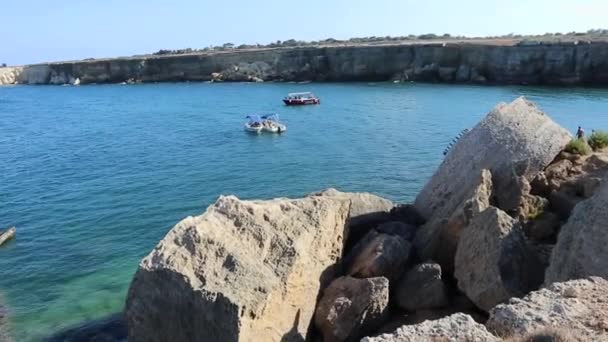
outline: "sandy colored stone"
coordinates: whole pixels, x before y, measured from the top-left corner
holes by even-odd
[[[559,233],[557,243],[553,250],[549,266],[546,272],[545,284],[593,276],[608,277],[608,184],[603,184],[592,197],[576,205],[570,217]]]
[[[450,316],[436,320],[428,320],[416,325],[406,325],[399,328],[394,332],[390,334],[383,334],[376,337],[367,337],[361,340],[361,342],[433,342],[437,341],[446,342],[499,342],[498,338],[489,333],[483,325],[475,322],[471,316],[461,313],[457,313]]]
[[[480,309],[488,311],[496,305],[507,300],[512,297],[520,297],[542,284],[542,267],[539,260],[527,244],[518,222],[496,207],[491,207],[474,218],[461,237],[455,259],[455,276],[458,281],[458,286]]]
[[[318,304],[315,316],[316,327],[321,331],[324,342],[358,341],[362,337],[371,332],[375,331],[386,319],[388,314],[389,294],[389,280],[383,277],[360,279],[347,276],[334,280],[327,289],[323,290],[323,296]]]
[[[345,274],[355,277],[360,278],[385,277],[392,280],[397,278],[401,275],[410,256],[411,250],[411,244],[400,236],[384,234],[372,230],[350,251],[344,259],[343,264]]]
[[[484,168],[492,173],[493,190],[498,206],[511,204],[510,198],[506,197],[512,190],[514,175],[525,178],[529,182],[543,169],[547,166],[571,139],[571,135],[530,102],[522,97],[509,104],[502,103],[498,105],[479,123],[472,129],[463,135],[448,153],[439,168],[417,196],[414,204],[418,210],[429,222],[419,230],[416,239],[416,245],[423,259],[430,258],[437,260],[437,255],[443,248],[443,244],[437,243],[442,227],[439,222],[450,219],[461,204],[471,198],[471,193],[479,184],[479,175]],[[446,262],[440,262],[444,269]]]
[[[608,300],[605,296],[608,292],[608,281],[598,277],[593,277],[588,279],[581,279],[560,283],[553,284],[547,288],[530,293],[522,299],[515,298],[504,304],[499,305],[490,311],[490,317],[486,324],[488,330],[492,331],[501,336],[525,335],[551,328],[564,329],[572,333],[573,341],[608,341]]]
[[[125,313],[131,341],[299,341],[305,338],[315,310],[315,300],[320,290],[334,277],[334,266],[342,253],[344,231],[350,205],[350,200],[331,197],[309,197],[302,199],[278,199],[266,201],[242,201],[233,196],[223,196],[201,216],[186,218],[175,226],[147,257],[143,259],[129,289]]]

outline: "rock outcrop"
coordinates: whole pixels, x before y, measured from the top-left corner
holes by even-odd
[[[545,289],[533,292],[522,299],[514,298],[507,303],[499,305],[490,311],[490,317],[486,324],[488,330],[492,331],[501,336],[524,335],[547,329],[565,329],[571,333],[571,341],[608,341],[608,302],[605,297],[608,292],[608,281],[598,277],[593,278],[574,280],[562,283],[555,283]]]
[[[416,325],[408,325],[400,327],[393,334],[385,334],[375,337],[367,337],[361,340],[361,342],[405,342],[432,341],[459,342],[463,341],[472,342],[497,342],[500,340],[488,332],[484,326],[478,323],[469,315],[459,313],[437,320],[428,320]]]
[[[19,77],[19,82],[32,84],[58,82],[80,79],[82,83],[121,83],[132,79],[139,82],[188,81],[310,81],[416,81],[458,83],[529,84],[569,85],[608,85],[608,42],[593,42],[588,44],[560,43],[536,45],[532,46],[495,44],[471,41],[458,43],[331,46],[225,51],[162,56],[150,56],[65,62],[25,66],[23,76]],[[32,75],[29,69],[37,69]]]
[[[473,219],[471,223],[464,232],[460,239],[455,259],[455,276],[458,281],[458,286],[480,309],[488,311],[496,305],[507,300],[512,297],[520,297],[541,285],[542,281],[542,266],[525,241],[523,233],[516,220],[497,208],[490,207]]]
[[[351,204],[348,221],[348,234],[346,242],[346,249],[349,250],[373,228],[385,222],[391,220],[390,212],[394,205],[390,200],[368,193],[355,193],[341,192],[333,188],[310,194],[309,196],[323,196],[332,197],[349,200]]]
[[[329,287],[324,290],[323,296],[318,305],[315,315],[315,325],[321,331],[324,342],[358,341],[364,336],[376,330],[386,319],[388,314],[389,294],[389,281],[383,277],[359,279],[346,276],[334,280]]]
[[[608,230],[606,229],[608,221],[608,183],[601,186],[592,197],[578,204],[575,208],[567,223],[561,228],[556,245],[553,250],[550,265],[546,272],[545,280],[546,284],[591,276],[599,276],[608,278]]]
[[[129,333],[129,341],[197,341],[206,340],[229,341],[300,341],[305,338],[314,313],[317,295],[334,277],[335,264],[342,254],[344,232],[351,200],[329,196],[309,197],[297,200],[281,199],[266,201],[242,201],[232,196],[222,197],[201,216],[187,218],[176,225],[148,256],[143,259],[129,289],[125,312]]]
[[[478,124],[471,130],[464,134],[449,152],[437,171],[417,196],[414,204],[419,211],[428,221],[417,233],[415,244],[423,259],[431,258],[439,262],[446,271],[450,268],[449,261],[452,255],[446,255],[440,242],[445,235],[442,231],[446,223],[465,202],[471,198],[471,194],[479,185],[479,176],[484,168],[492,173],[493,201],[498,207],[508,211],[515,210],[525,192],[520,189],[523,180],[530,181],[543,169],[548,165],[571,139],[570,134],[524,98],[520,98],[509,104],[499,104]]]
[[[398,306],[407,311],[413,311],[440,308],[448,305],[447,289],[441,278],[441,269],[439,264],[429,262],[420,264],[416,266],[403,275],[402,279],[398,283],[396,287],[396,301]]]

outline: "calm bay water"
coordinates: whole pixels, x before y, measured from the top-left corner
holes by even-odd
[[[17,225],[17,239],[0,249],[0,298],[9,308],[12,333],[17,341],[36,340],[64,327],[121,310],[128,285],[140,259],[184,216],[199,214],[221,194],[234,194],[242,198],[295,197],[330,186],[349,191],[370,191],[400,202],[411,201],[442,159],[442,150],[462,129],[471,127],[499,101],[510,101],[521,95],[531,98],[556,121],[573,131],[579,123],[587,129],[608,127],[608,90],[458,86],[406,84],[205,84],[187,83],[125,86],[113,85],[76,87],[26,86],[0,88],[0,228]],[[290,129],[285,135],[250,135],[242,130],[245,114],[260,112],[278,112]],[[280,100],[288,91],[314,91],[322,98],[322,105],[296,108],[283,107]]]

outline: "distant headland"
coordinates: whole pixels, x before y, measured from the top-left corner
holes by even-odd
[[[215,82],[320,81],[344,82],[353,81],[435,82],[448,83],[559,85],[583,85],[608,86],[608,30],[591,30],[585,33],[554,33],[537,36],[510,35],[497,37],[473,38],[428,34],[419,36],[354,38],[347,40],[328,39],[310,42],[291,40],[263,45],[238,45],[227,43],[220,46],[200,49],[160,50],[152,54],[127,57],[46,63],[33,65],[0,67],[0,85],[17,84],[37,84],[72,85],[102,83],[134,83],[200,81]]]

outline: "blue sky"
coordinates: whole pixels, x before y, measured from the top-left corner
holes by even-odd
[[[155,51],[160,49],[197,48],[229,42],[236,43],[264,43],[286,39],[317,40],[331,37],[341,39],[353,37],[419,34],[428,33],[481,36],[514,33],[535,33],[581,31],[608,26],[608,0],[372,0],[313,0],[299,1],[259,0],[255,1],[235,0],[212,1],[196,0],[0,0],[0,10],[2,21],[0,28],[0,61],[13,65],[49,61],[102,57],[124,56]]]

